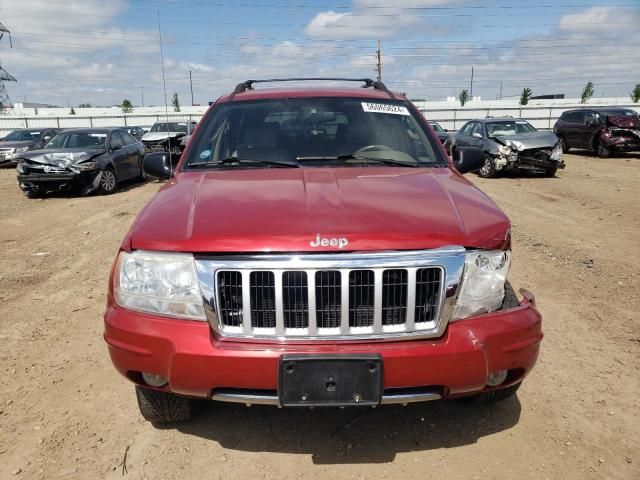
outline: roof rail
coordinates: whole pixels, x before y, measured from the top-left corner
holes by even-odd
[[[396,99],[396,96],[387,88],[385,84],[380,81],[373,80],[369,78],[361,78],[357,79],[353,78],[314,77],[308,77],[304,78],[291,78],[271,79],[251,80],[247,80],[238,84],[230,96],[228,101],[232,101],[236,94],[241,93],[247,90],[253,90],[253,85],[257,83],[289,82],[298,81],[339,81],[360,82],[364,83],[363,88],[368,88],[373,87],[374,89],[383,91],[389,95],[391,99]]]

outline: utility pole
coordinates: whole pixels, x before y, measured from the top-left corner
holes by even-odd
[[[5,86],[5,82],[16,82],[17,80],[10,74],[0,65],[0,113],[3,113],[5,107],[12,108],[11,102],[7,91]],[[10,47],[12,47],[10,32],[1,22],[0,25],[0,41],[6,32],[9,36]]]
[[[139,88],[141,92],[141,104],[143,108],[145,106],[144,99],[144,87],[140,86]]]
[[[499,97],[500,101],[502,99],[503,83],[501,80],[500,85],[500,90]]]
[[[379,39],[377,42],[377,51],[376,55],[377,59],[377,65],[376,69],[377,75],[377,79],[378,81],[382,81],[382,70],[381,49],[381,42]]]
[[[473,97],[473,86],[474,70],[474,66],[472,66],[471,73],[470,91],[470,96],[472,100]]]
[[[194,98],[193,91],[192,76],[192,72],[193,71],[189,70],[190,92],[191,90],[191,105],[194,106]]]

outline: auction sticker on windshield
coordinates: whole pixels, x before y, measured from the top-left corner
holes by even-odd
[[[406,107],[397,105],[389,104],[378,103],[362,102],[362,107],[365,112],[380,113],[386,113],[391,114],[404,115],[409,116],[410,114]]]

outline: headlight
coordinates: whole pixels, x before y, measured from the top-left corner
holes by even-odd
[[[115,302],[122,307],[132,310],[188,319],[206,321],[201,293],[199,289],[194,260],[192,254],[139,251],[133,252],[121,252],[117,261],[114,284]]]
[[[459,294],[453,314],[453,319],[460,319],[497,310],[501,307],[504,296],[504,287],[510,265],[511,251],[470,251],[466,255],[464,272]]]
[[[17,148],[14,153],[21,152],[25,152],[29,150],[29,148],[28,146],[24,146],[26,147]]]
[[[84,161],[86,162],[79,163],[72,166],[71,168],[76,170],[79,171],[86,171],[93,170],[97,168],[97,162],[95,161]]]
[[[508,146],[500,145],[498,148],[498,150],[500,154],[509,156],[510,155],[515,152]]]
[[[521,151],[524,149],[524,144],[516,140],[508,140],[507,143],[507,145],[513,148],[514,150]]]

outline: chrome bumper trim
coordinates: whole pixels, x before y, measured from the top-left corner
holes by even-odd
[[[219,393],[214,393],[211,400],[232,403],[240,403],[248,405],[266,405],[279,406],[279,398],[275,395],[262,395],[242,393],[221,392]],[[382,396],[381,405],[401,404],[405,405],[409,403],[424,402],[438,400],[443,397],[438,393],[428,392],[422,393],[390,394]]]

